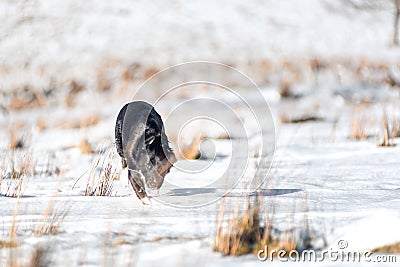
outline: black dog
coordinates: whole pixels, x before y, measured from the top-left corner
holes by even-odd
[[[135,101],[125,105],[120,111],[116,121],[115,134],[116,147],[119,155],[121,156],[123,168],[128,167],[128,178],[138,198],[145,204],[150,204],[145,189],[145,184],[152,189],[159,189],[163,183],[165,176],[176,161],[175,155],[169,146],[163,123],[161,118],[152,105],[142,101]]]

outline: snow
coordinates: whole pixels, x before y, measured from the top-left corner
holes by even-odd
[[[349,251],[364,251],[400,241],[399,138],[395,138],[393,147],[377,147],[383,112],[392,120],[399,119],[400,91],[384,84],[358,80],[345,62],[367,61],[388,66],[395,77],[399,74],[400,49],[391,45],[392,6],[388,1],[373,1],[378,8],[355,8],[343,1],[293,0],[271,1],[184,1],[180,0],[162,1],[31,1],[4,1],[0,3],[0,147],[1,151],[0,170],[9,171],[6,154],[9,141],[9,125],[22,122],[37,170],[56,166],[58,175],[38,172],[29,176],[22,198],[18,199],[3,196],[11,179],[3,179],[1,184],[0,241],[6,240],[15,219],[18,248],[0,248],[0,266],[5,266],[12,253],[17,253],[18,262],[27,263],[34,248],[41,245],[49,247],[52,266],[95,266],[104,265],[127,266],[177,266],[198,265],[221,266],[288,265],[282,261],[259,262],[256,255],[226,257],[212,250],[221,205],[227,205],[226,217],[230,216],[236,206],[242,211],[246,195],[251,194],[259,153],[268,151],[268,162],[273,160],[272,168],[263,165],[268,174],[260,190],[266,209],[275,208],[274,220],[280,230],[302,228],[305,219],[327,242],[325,249],[338,249],[338,241],[347,241]],[[127,180],[127,171],[123,170],[114,182],[111,196],[84,196],[89,174],[100,152],[112,146],[115,120],[119,109],[135,95],[135,99],[150,99],[165,120],[166,130],[173,146],[180,131],[187,143],[199,133],[206,137],[201,146],[202,157],[198,160],[180,160],[167,176],[159,192],[149,191],[151,205],[143,205],[137,198]],[[158,70],[171,65],[193,60],[212,61],[232,64],[259,83],[260,91],[243,84],[241,78],[222,71],[194,73],[179,72],[184,78],[209,76],[230,85],[242,98],[217,86],[183,86],[161,98],[164,88],[138,91],[143,80],[121,81],[121,73],[134,64],[140,64],[139,72],[145,72],[148,66]],[[12,91],[27,84],[32,89],[56,87],[56,97],[44,107],[3,112]],[[69,209],[57,235],[34,236],[33,231],[42,225],[44,213],[51,203],[54,208]],[[281,97],[278,85],[287,70],[278,69],[289,59],[300,64],[303,77],[294,81],[292,88],[293,98]],[[348,139],[351,121],[358,112],[367,118],[369,138],[359,141]],[[83,115],[99,114],[100,123],[84,129],[56,127],[62,121],[78,123]],[[82,83],[86,89],[76,96],[76,106],[68,107],[62,103],[72,79]],[[335,66],[315,74],[303,63],[313,58],[331,60]],[[280,123],[280,116],[298,118],[311,115],[323,120],[297,124]],[[106,77],[113,85],[109,92],[97,92],[98,75]],[[97,153],[84,155],[77,146],[86,137]],[[265,124],[254,123],[254,115],[242,103],[248,100],[256,115],[265,120]],[[255,64],[264,60],[276,63],[270,73]],[[356,265],[351,263],[324,260],[323,266]],[[378,76],[373,68],[364,67],[365,77]],[[45,119],[48,128],[40,130],[36,125],[39,118]],[[187,120],[211,115],[215,120]],[[257,135],[260,127],[264,131],[267,142]],[[226,174],[228,183],[222,183],[220,178]],[[303,266],[310,263],[297,262],[292,264]],[[117,155],[113,162],[121,166]],[[382,266],[377,261],[368,266]],[[237,152],[244,147],[248,153]],[[18,205],[18,216],[13,215]],[[365,5],[374,5],[371,0]]]

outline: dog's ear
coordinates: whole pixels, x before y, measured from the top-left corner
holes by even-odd
[[[147,137],[146,135],[145,144],[148,145],[149,145],[153,143],[155,139],[155,136],[153,135],[148,135]]]
[[[145,131],[145,144],[146,146],[150,145],[154,142],[156,138],[159,134],[153,126],[154,125],[147,125]]]

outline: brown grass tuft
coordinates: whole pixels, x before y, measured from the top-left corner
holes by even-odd
[[[65,98],[65,105],[70,108],[74,106],[76,101],[76,97],[80,92],[84,90],[84,86],[82,84],[75,80],[71,80],[69,83],[68,88],[69,86],[69,91],[66,97]]]
[[[49,203],[44,213],[42,222],[40,226],[36,228],[33,232],[35,236],[44,235],[54,235],[59,233],[60,227],[62,222],[63,222],[69,211],[71,206],[67,203],[63,202],[54,207],[54,200],[57,194],[55,193]]]
[[[309,60],[309,65],[312,71],[317,72],[325,68],[329,67],[329,63],[324,60],[325,59],[319,58],[314,58]]]
[[[3,153],[2,158],[2,159],[0,167],[0,195],[2,192],[2,183],[4,178],[6,178],[7,174],[7,164],[6,157]]]
[[[18,243],[14,241],[8,241],[0,240],[0,248],[13,248],[18,247]]]
[[[8,240],[4,240],[0,241],[0,248],[14,248],[19,246],[19,245],[16,239],[17,235],[16,233],[17,227],[16,225],[17,221],[18,212],[19,208],[19,199],[18,199],[15,205],[14,209],[13,216],[10,229],[8,235]]]
[[[53,127],[57,128],[68,129],[72,129],[85,128],[93,126],[99,123],[101,119],[99,115],[95,114],[90,114],[80,119],[62,119],[53,124]]]
[[[214,251],[229,255],[237,256],[252,253],[256,253],[267,245],[269,249],[278,251],[283,250],[287,252],[294,250],[298,250],[307,249],[310,245],[311,239],[310,235],[299,237],[292,232],[283,233],[277,235],[273,223],[273,218],[269,218],[267,222],[262,222],[260,211],[262,207],[261,203],[257,198],[254,204],[250,204],[249,198],[246,200],[246,208],[240,216],[237,207],[230,217],[224,231],[223,223],[223,219],[225,215],[225,208],[224,204],[221,206],[220,213],[218,217],[218,228],[215,239],[214,246]],[[298,244],[302,244],[300,243],[307,244],[308,247],[304,248],[300,248]],[[301,238],[308,240],[298,240]],[[307,225],[307,227],[307,233],[309,230]]]
[[[376,248],[371,251],[374,253],[382,253],[395,254],[399,254],[400,252],[400,242],[399,242],[392,244],[383,246],[381,247]]]
[[[311,115],[308,116],[308,115],[297,117],[287,117],[283,115],[280,116],[280,121],[283,123],[300,123],[311,122],[315,122],[322,121],[323,119],[319,117]]]
[[[391,146],[395,146],[395,144],[393,142],[393,138],[391,130],[389,127],[389,124],[386,112],[384,112],[382,120],[382,127],[381,132],[379,135],[379,141],[378,146],[387,147]]]
[[[47,257],[48,256],[47,254],[48,252],[46,248],[42,247],[38,246],[40,247],[35,247],[35,248],[31,255],[29,265],[28,263],[28,267],[44,267],[49,266],[49,263]]]
[[[92,168],[86,184],[85,196],[111,196],[113,193],[113,186],[114,180],[118,180],[120,175],[120,171],[118,169],[118,165],[116,162],[119,160],[115,150],[113,145],[112,147],[108,148],[105,154],[103,156],[100,152]]]
[[[1,156],[0,169],[0,193],[4,193],[4,196],[11,197],[21,197],[27,185],[29,175],[34,174],[35,168],[35,164],[32,159],[33,152],[29,149],[22,150],[22,148],[25,148],[27,141],[19,135],[19,130],[21,126],[13,125],[10,129],[10,142],[7,150],[5,150]],[[4,187],[1,185],[7,180],[6,186]]]
[[[399,123],[398,118],[394,119],[393,118],[391,125],[391,136],[392,138],[396,138],[400,137],[400,121]]]
[[[84,138],[84,140],[83,138],[78,146],[79,149],[82,154],[93,154],[94,152],[93,148],[92,147],[89,142],[88,142],[86,138]]]
[[[36,90],[27,85],[26,85],[21,88],[14,90],[12,93],[11,99],[9,104],[7,108],[9,110],[18,110],[28,108],[32,108],[41,107],[45,105],[46,105],[47,101],[46,97],[42,91]]]
[[[279,90],[280,96],[284,98],[292,96],[291,90],[292,84],[292,83],[287,80],[282,80],[279,85]]]
[[[159,69],[158,69],[154,67],[150,67],[146,69],[144,73],[144,77],[142,77],[146,80],[154,75],[159,72]]]
[[[126,67],[126,68],[122,73],[122,79],[125,81],[131,81],[135,79],[139,70],[141,66],[139,63],[134,63]]]
[[[4,196],[9,197],[14,197],[12,198],[18,197],[22,197],[23,193],[24,192],[28,182],[26,178],[25,180],[25,175],[23,175],[18,178],[10,179],[7,185],[6,191],[4,195]]]
[[[107,77],[106,72],[107,71],[103,69],[99,69],[101,70],[98,70],[96,78],[97,82],[97,91],[101,92],[101,93],[110,91],[111,87],[112,89],[112,84],[111,80]]]
[[[181,158],[187,159],[189,160],[194,159],[198,159],[200,155],[199,146],[202,140],[203,140],[203,136],[200,134],[198,134],[192,141],[189,145],[185,146],[182,145],[183,147],[179,146],[179,154]]]
[[[365,120],[360,116],[356,116],[358,117],[353,117],[351,124],[350,132],[349,137],[350,139],[363,140],[367,138]]]
[[[51,265],[49,261],[48,248],[41,246],[35,246],[30,256],[28,255],[22,254],[21,256],[21,252],[17,250],[11,250],[6,259],[6,265],[4,266],[11,267],[44,267],[49,266]],[[28,262],[24,264],[21,262],[21,258],[26,256],[30,257]]]
[[[28,176],[32,173],[34,168],[32,162],[32,157],[29,151],[27,152],[16,160],[14,151],[11,151],[10,156],[10,165],[9,167],[10,171],[4,175],[2,179],[8,177],[8,182],[6,187],[6,191],[4,196],[9,197],[21,197],[27,185],[28,181]]]
[[[16,125],[12,125],[9,130],[9,139],[10,137],[9,144],[9,148],[10,150],[21,149],[24,147],[24,141],[20,134],[20,129],[21,131],[22,125],[20,124],[14,124]]]
[[[39,118],[36,122],[36,127],[37,127],[39,131],[43,131],[47,128],[47,124],[45,120],[43,118]]]
[[[299,229],[292,229],[284,231],[280,231],[276,226],[275,217],[275,206],[272,202],[265,206],[270,208],[267,212],[262,202],[263,200],[261,195],[255,195],[252,202],[250,197],[246,197],[245,202],[244,211],[239,213],[237,205],[227,220],[223,221],[226,216],[224,201],[221,206],[217,221],[217,232],[215,236],[214,246],[214,250],[225,255],[229,255],[236,256],[253,253],[257,254],[267,246],[269,252],[282,250],[286,252],[286,255],[293,251],[300,253],[305,250],[312,249],[316,249],[314,242],[317,238],[314,231],[310,228],[307,217]],[[265,257],[276,257],[272,253]],[[325,239],[322,235],[321,238],[326,245]],[[309,208],[306,203],[306,209]]]
[[[96,125],[100,122],[100,116],[96,114],[90,114],[87,116],[82,118],[80,122],[80,128],[85,128]]]
[[[237,256],[245,254],[254,253],[259,249],[258,247],[261,243],[262,236],[259,218],[259,211],[258,207],[252,207],[249,205],[242,216],[239,216],[238,209],[235,209],[229,221],[225,233],[223,230],[223,219],[225,211],[225,207],[223,205],[221,208],[218,220],[218,229],[215,240],[214,247],[214,251],[220,252],[226,255],[232,255]]]

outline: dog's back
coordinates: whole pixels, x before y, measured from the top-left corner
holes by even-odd
[[[134,101],[123,106],[118,115],[115,128],[115,141],[118,154],[125,160],[129,168],[134,169],[136,168],[136,163],[139,159],[135,157],[144,149],[146,130],[148,123],[157,113],[151,105],[142,101]],[[160,121],[155,125],[162,124],[161,117]]]
[[[135,101],[125,105],[121,110],[118,115],[115,128],[115,141],[117,150],[122,159],[122,163],[123,167],[128,167],[128,177],[137,195],[141,199],[146,197],[144,183],[151,188],[159,188],[162,184],[165,176],[176,160],[174,153],[169,146],[167,136],[165,135],[164,126],[161,117],[155,110],[153,106],[143,101]]]

